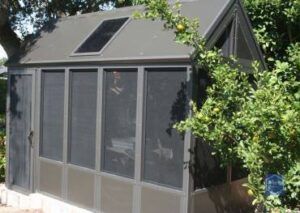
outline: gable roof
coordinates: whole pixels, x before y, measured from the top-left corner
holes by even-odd
[[[130,18],[123,28],[118,32],[98,54],[73,54],[74,52],[96,28],[100,25],[103,20],[112,19],[123,17],[131,17],[133,12],[139,10],[143,10],[143,6],[135,6],[116,9],[110,11],[98,12],[80,15],[61,18],[49,29],[42,32],[39,37],[14,63],[21,64],[65,63],[74,62],[100,62],[123,61],[151,60],[176,59],[189,60],[192,49],[183,45],[174,42],[174,35],[172,31],[165,30],[161,21],[141,20],[137,20]],[[230,12],[234,13],[233,7],[236,0],[196,0],[192,1],[183,1],[181,9],[182,14],[190,18],[197,18],[200,24],[199,31],[200,34],[210,40],[215,33],[225,15]],[[232,13],[229,17],[234,16]]]

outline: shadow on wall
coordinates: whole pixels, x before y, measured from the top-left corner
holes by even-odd
[[[193,213],[199,213],[203,212],[210,213],[250,213],[255,211],[251,205],[251,198],[247,194],[246,189],[241,185],[246,182],[245,178],[237,181],[232,182],[229,184],[225,184],[217,186],[211,187],[204,191],[199,190],[194,192],[192,196],[192,205]]]
[[[16,87],[19,78],[21,77],[17,75],[14,75],[10,77],[10,86],[9,90],[10,94],[10,103],[11,103],[9,107],[11,119],[17,118],[20,119],[22,115],[22,112],[17,109],[18,103],[20,102],[20,98],[18,93],[17,92],[17,85]]]
[[[187,116],[188,103],[187,98],[187,84],[181,81],[180,88],[177,93],[176,99],[172,105],[172,107],[170,111],[170,122],[167,129],[166,128],[166,133],[170,136],[172,136],[172,130],[175,131],[173,127],[173,125],[185,119]]]
[[[189,165],[191,174],[192,174],[194,181],[194,189],[200,189],[222,184],[226,182],[226,169],[220,167],[220,161],[217,156],[212,155],[213,149],[206,143],[199,139],[197,139],[193,150],[190,150],[192,158],[193,158]]]
[[[238,213],[249,213],[254,211],[251,205],[252,200],[247,194],[247,189],[241,185],[246,182],[246,178],[237,180],[242,176],[232,175],[236,181],[231,182],[230,184],[226,183],[226,168],[220,168],[220,163],[219,159],[211,154],[213,150],[210,146],[201,140],[197,140],[194,148],[191,152],[192,156],[192,161],[189,165],[191,174],[194,181],[194,189],[195,191],[192,196],[192,203],[193,213],[199,213],[203,212],[212,213],[223,213],[227,212]],[[245,177],[244,173],[242,177]]]

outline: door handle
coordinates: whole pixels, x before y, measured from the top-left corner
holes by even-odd
[[[33,137],[34,133],[33,130],[31,130],[28,136],[28,141],[31,147],[33,146]]]

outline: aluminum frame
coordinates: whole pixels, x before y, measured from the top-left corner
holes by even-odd
[[[105,81],[106,77],[106,70],[117,69],[121,69],[121,73],[123,68],[124,69],[131,69],[133,70],[129,72],[135,72],[137,75],[137,91],[136,116],[136,124],[138,124],[138,114],[137,108],[139,104],[138,101],[138,94],[140,90],[139,89],[138,84],[139,76],[138,67],[131,66],[123,67],[115,66],[111,66],[113,67],[102,67],[102,75],[101,73],[102,78],[101,87],[102,85],[101,96],[101,104],[102,102],[101,109],[101,126],[101,134],[100,140],[101,142],[104,140],[104,137],[105,115],[104,113],[106,105],[105,100],[106,96],[105,91],[106,85]],[[110,174],[120,176],[131,179],[135,180],[136,168],[135,166],[134,169],[134,173],[133,177],[127,177],[124,175],[118,174],[114,174],[114,173],[109,171],[105,171],[103,168],[104,164],[103,165],[104,157],[104,150],[102,150],[102,143],[101,143],[100,147],[101,151],[100,158],[100,171]],[[136,137],[135,144],[135,150],[136,148],[137,142],[137,136],[138,132],[137,131],[137,126],[139,125],[136,125],[136,129],[135,136]],[[134,159],[135,165],[136,167],[136,162]],[[135,153],[136,153],[136,150],[135,151],[134,149]]]
[[[40,111],[41,100],[42,70],[53,71],[62,69],[65,73],[65,87],[64,91],[65,95],[64,106],[64,123],[63,162],[52,160],[39,156],[39,151],[38,147],[40,139],[36,142],[37,151],[35,158],[36,163],[35,176],[36,180],[35,185],[35,190],[40,193],[89,210],[99,212],[101,208],[101,205],[99,201],[101,198],[101,190],[95,190],[94,197],[94,209],[90,209],[77,203],[73,203],[68,200],[67,195],[68,169],[71,168],[94,175],[95,179],[94,186],[100,189],[101,183],[101,177],[105,177],[109,178],[132,185],[133,189],[133,213],[140,213],[141,203],[141,189],[144,187],[173,194],[181,197],[181,212],[186,213],[189,205],[190,183],[189,184],[190,177],[188,169],[183,169],[183,185],[181,190],[153,184],[151,183],[143,182],[141,178],[142,166],[142,143],[144,132],[142,123],[144,118],[143,110],[144,106],[144,88],[146,68],[185,68],[187,74],[188,98],[191,99],[192,95],[192,69],[190,65],[175,64],[163,65],[143,65],[138,64],[134,65],[128,65],[122,66],[118,65],[102,66],[93,65],[85,66],[76,66],[76,65],[64,67],[60,66],[47,67],[47,66],[37,68],[36,96],[37,100],[37,111]],[[110,69],[113,68],[133,68],[137,69],[138,80],[137,91],[137,114],[135,158],[135,168],[134,179],[123,177],[100,170],[101,158],[100,154],[101,150],[102,127],[103,107],[104,102],[103,97],[104,78],[103,77],[105,69]],[[95,170],[67,163],[67,152],[69,117],[68,111],[69,107],[69,91],[70,93],[69,75],[70,69],[74,70],[81,69],[97,69],[98,73],[97,110],[96,115],[97,119],[96,126],[96,154],[95,159],[96,166]],[[39,183],[40,170],[39,172],[40,161],[47,162],[62,168],[63,172],[62,183],[62,193],[61,198],[40,190]],[[186,133],[184,140],[184,163],[189,159],[190,154],[188,150],[190,146],[191,138],[191,133]],[[35,126],[38,132],[41,128],[40,118],[37,117]],[[36,112],[36,116],[40,115],[40,112]],[[39,137],[39,132],[34,136]]]

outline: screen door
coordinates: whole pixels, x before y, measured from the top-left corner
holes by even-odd
[[[33,112],[32,114],[33,98],[32,94],[33,86],[33,73],[29,72],[19,74],[10,74],[9,81],[9,133],[9,146],[8,151],[9,155],[8,168],[8,182],[9,186],[16,187],[26,191],[30,191],[32,183],[31,179],[32,165],[33,134],[33,125],[32,120]]]

